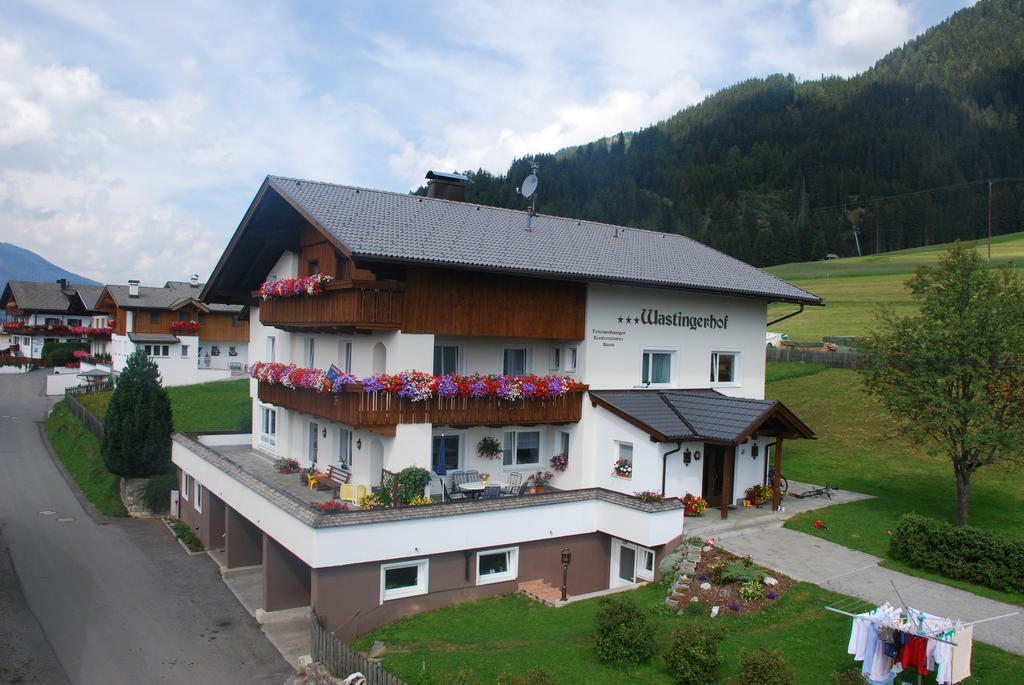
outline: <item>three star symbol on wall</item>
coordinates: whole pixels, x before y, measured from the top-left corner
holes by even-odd
[[[631,317],[620,317],[622,316],[618,317],[618,321],[619,323],[623,323],[625,319],[625,323],[634,323],[634,321],[639,322],[639,318],[638,317],[635,319]]]

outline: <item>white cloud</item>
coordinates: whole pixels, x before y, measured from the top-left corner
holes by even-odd
[[[911,12],[910,7],[895,0],[814,0],[811,5],[818,33],[818,44],[834,73],[846,76],[859,72],[890,51],[912,37],[910,29]]]

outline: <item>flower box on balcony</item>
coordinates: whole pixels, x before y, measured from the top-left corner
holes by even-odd
[[[201,324],[195,321],[172,321],[169,325],[170,331],[177,333],[196,333],[200,332]]]

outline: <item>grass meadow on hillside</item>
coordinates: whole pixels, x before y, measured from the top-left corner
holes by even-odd
[[[229,380],[194,385],[178,386],[166,388],[172,405],[174,431],[248,430],[251,424],[251,402],[248,392],[248,379]],[[81,396],[77,398],[90,413],[102,420],[110,401],[111,391]]]
[[[786,441],[782,473],[792,480],[825,484],[876,496],[872,499],[833,507],[791,520],[788,526],[884,558],[889,556],[889,533],[904,513],[912,512],[953,522],[955,507],[955,481],[949,458],[931,454],[921,445],[912,445],[896,434],[896,425],[875,400],[864,393],[859,373],[850,370],[830,369],[813,375],[795,376],[767,384],[766,397],[781,400],[814,430],[819,439]],[[1024,482],[1019,471],[1004,467],[983,467],[972,479],[969,524],[1015,538],[1024,538]],[[1024,593],[1008,593],[943,579],[945,583],[1013,604],[1024,605]],[[885,566],[935,580],[940,578],[910,569],[899,562],[886,560]],[[823,532],[813,527],[814,519],[822,519],[829,529]]]
[[[948,249],[949,243],[863,257],[780,265],[765,270],[776,276],[823,297],[826,307],[809,307],[801,314],[769,327],[773,331],[787,333],[792,340],[820,340],[823,336],[866,335],[876,326],[875,314],[883,306],[889,306],[901,313],[912,313],[917,309],[902,283],[912,276],[919,264],[937,265],[939,256]],[[992,238],[992,265],[1024,262],[1024,232]],[[775,304],[769,307],[768,321],[794,311],[794,305]],[[983,256],[987,256],[987,241],[977,241],[974,246]]]
[[[102,513],[109,516],[126,516],[127,512],[119,496],[119,477],[107,471],[100,453],[100,441],[69,410],[64,401],[58,403],[44,425],[51,446],[86,498]]]

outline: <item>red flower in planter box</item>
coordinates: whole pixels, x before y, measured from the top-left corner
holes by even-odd
[[[330,500],[325,502],[310,502],[310,504],[313,509],[325,514],[336,513],[348,510],[348,504],[334,500]]]
[[[197,321],[193,321],[174,321],[170,322],[169,327],[172,332],[198,332],[202,326]]]

